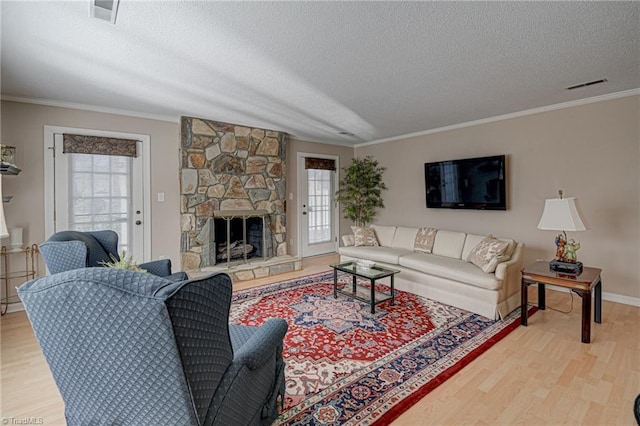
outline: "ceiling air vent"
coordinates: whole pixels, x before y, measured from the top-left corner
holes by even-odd
[[[597,84],[603,83],[609,81],[606,79],[598,79],[600,80],[596,80],[584,83],[579,84],[572,86],[566,88],[566,90],[571,90],[584,87],[591,86]]]
[[[100,19],[111,23],[111,24],[115,24],[119,0],[90,0],[90,16],[94,18]]]

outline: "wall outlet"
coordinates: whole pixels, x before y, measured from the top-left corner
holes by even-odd
[[[157,197],[158,202],[164,202],[165,200],[165,193],[163,192],[158,192]]]
[[[291,238],[289,241],[289,245],[292,246],[293,246],[294,242],[295,241]]]
[[[289,193],[289,200],[293,200],[294,198],[293,193]]]
[[[166,259],[166,256],[162,255],[161,255],[157,257],[159,258],[157,259],[161,260]]]

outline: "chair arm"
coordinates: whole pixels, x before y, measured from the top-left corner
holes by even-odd
[[[162,277],[168,280],[173,282],[177,282],[184,281],[189,279],[188,274],[182,271],[178,272]]]
[[[240,348],[234,355],[233,363],[240,363],[247,366],[249,369],[254,370],[263,365],[267,360],[277,349],[283,343],[283,339],[287,331],[288,326],[285,320],[278,318],[273,318],[268,320],[261,326],[256,331]]]
[[[166,277],[171,275],[171,259],[160,259],[158,260],[152,261],[140,264],[139,267],[154,275],[161,277]]]

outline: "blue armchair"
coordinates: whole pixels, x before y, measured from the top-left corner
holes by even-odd
[[[100,267],[102,262],[112,262],[112,256],[119,261],[119,255],[117,251],[118,241],[118,234],[111,230],[85,232],[75,231],[63,231],[55,233],[45,242],[39,245],[39,249],[51,274],[54,274],[74,269],[90,267]],[[155,275],[166,278],[172,281],[180,281],[188,279],[185,272],[171,273],[171,262],[168,258],[144,263],[137,266]]]
[[[270,319],[259,327],[228,325],[232,291],[231,279],[225,274],[216,274],[203,278],[180,282],[172,282],[154,275],[110,268],[83,268],[69,271],[30,281],[19,287],[18,292],[65,404],[65,416],[69,425],[112,425],[116,424],[151,425],[268,425],[275,419],[284,394],[283,338],[288,324],[282,319]]]

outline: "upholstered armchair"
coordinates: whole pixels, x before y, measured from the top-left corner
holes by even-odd
[[[215,274],[204,278],[174,282],[149,274],[110,268],[83,268],[69,271],[30,281],[19,287],[18,292],[65,404],[65,416],[69,425],[105,424],[160,425],[249,425],[270,424],[276,418],[278,406],[284,395],[283,339],[288,327],[283,319],[268,319],[260,328],[228,324],[232,292],[231,279],[225,274]]]
[[[112,256],[119,261],[120,257],[117,251],[118,241],[118,234],[111,230],[85,232],[75,231],[63,231],[55,233],[45,242],[39,245],[40,251],[51,274],[55,274],[69,270],[81,268],[102,266],[102,262],[113,262]],[[144,263],[137,266],[155,275],[166,278],[172,281],[182,281],[188,278],[185,272],[171,273],[171,262],[168,258]]]

